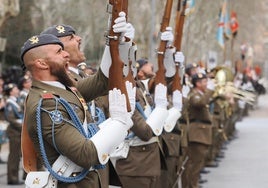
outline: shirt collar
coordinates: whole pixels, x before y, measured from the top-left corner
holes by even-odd
[[[69,70],[77,74],[79,74],[79,72],[77,68],[73,67],[69,67],[71,66],[67,67],[69,68]]]
[[[61,83],[57,81],[42,81],[42,82],[52,86],[53,86],[60,88],[65,89],[67,88]]]

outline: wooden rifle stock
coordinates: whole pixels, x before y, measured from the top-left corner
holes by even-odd
[[[154,80],[154,84],[156,85],[160,83],[161,83],[164,85],[166,85],[165,76],[165,69],[163,61],[164,61],[165,50],[166,50],[167,41],[163,41],[161,40],[159,45],[158,52],[158,69],[156,73],[155,79]],[[172,7],[173,0],[167,0],[166,3],[164,14],[162,20],[160,31],[161,33],[164,32],[169,25],[171,15]]]
[[[113,30],[112,26],[114,22],[114,21],[118,16],[121,11],[123,11],[123,2],[126,0],[109,0],[109,3],[112,8],[112,15],[110,20],[109,41],[110,50],[111,58],[112,61],[111,66],[109,70],[109,79],[108,83],[109,85],[109,89],[111,90],[115,88],[119,89],[126,96],[127,108],[129,112],[131,109],[126,88],[125,85],[123,73],[123,68],[124,64],[120,57],[119,50],[119,45],[120,41],[121,33],[115,33]]]
[[[177,12],[176,17],[175,35],[174,43],[174,47],[175,47],[177,52],[180,51],[181,51],[181,47],[183,31],[183,27],[184,23],[186,6],[187,2],[187,0],[184,0],[183,2],[183,6],[181,11],[181,0],[178,0]],[[172,87],[172,91],[179,90],[180,92],[182,88],[181,83],[181,78],[179,74],[180,63],[176,63],[176,72],[173,79]]]
[[[136,84],[136,83],[133,76],[131,67],[132,63],[130,59],[128,59],[129,69],[128,75],[125,77],[125,81],[129,81],[130,82],[133,84],[133,88]],[[127,16],[128,14],[128,0],[124,0],[123,3],[123,10],[126,14]]]

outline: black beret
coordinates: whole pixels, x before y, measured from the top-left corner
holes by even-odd
[[[74,28],[68,25],[63,25],[64,24],[60,25],[56,25],[49,27],[42,32],[40,33],[43,34],[51,34],[57,37],[63,37],[68,36],[74,34],[75,34],[75,32]]]
[[[23,57],[28,50],[44,45],[53,44],[57,44],[64,48],[63,44],[58,38],[53,35],[49,34],[41,34],[39,35],[33,36],[27,40],[24,44],[21,49],[21,53],[20,56],[23,63],[23,58]],[[21,66],[24,68],[25,68],[24,64]]]
[[[17,87],[17,85],[13,83],[8,83],[10,84],[5,84],[3,88],[4,91],[6,95],[10,95],[11,90],[15,87]]]
[[[194,68],[198,67],[198,64],[194,63],[190,63],[186,65],[185,70],[186,74],[190,75],[188,74],[190,74],[190,70]]]
[[[198,67],[198,64],[194,63],[191,63],[187,64],[185,68],[188,69],[190,69]]]
[[[27,81],[31,81],[31,77],[29,75],[25,75],[19,79],[18,83],[18,87],[21,91],[23,88],[23,84],[27,82]]]
[[[194,74],[192,77],[192,83],[194,86],[196,82],[203,79],[207,78],[206,74],[202,73],[196,73],[198,74]]]
[[[148,60],[144,58],[140,58],[142,59],[137,60],[136,66],[137,70],[141,69],[142,67],[143,66],[148,63]]]

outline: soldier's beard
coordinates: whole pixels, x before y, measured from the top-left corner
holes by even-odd
[[[54,66],[52,70],[51,68],[51,74],[57,77],[59,82],[60,82],[64,85],[69,87],[73,87],[74,85],[73,81],[72,80],[67,73],[64,67],[59,66],[55,66],[55,68]]]

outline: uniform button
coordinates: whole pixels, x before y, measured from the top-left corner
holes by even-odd
[[[142,150],[145,151],[146,149],[146,147],[142,147]]]
[[[175,137],[171,136],[171,140],[174,140],[174,138]]]

